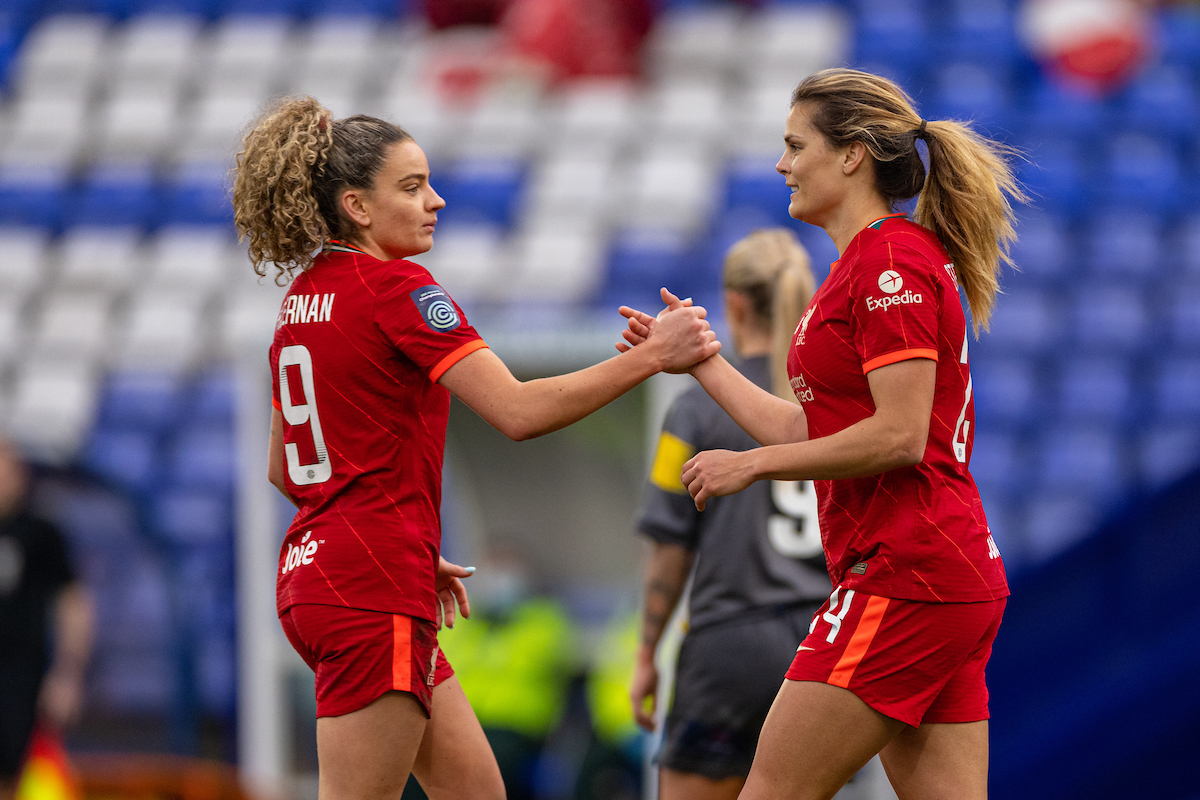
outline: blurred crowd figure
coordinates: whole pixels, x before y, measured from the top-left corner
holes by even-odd
[[[92,644],[93,616],[91,600],[73,568],[65,540],[53,524],[32,514],[26,506],[30,475],[15,446],[0,439],[0,800],[11,800],[35,729],[39,727],[53,734],[78,720],[83,704],[83,682]]]

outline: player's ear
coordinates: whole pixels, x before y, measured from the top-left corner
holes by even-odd
[[[867,149],[862,142],[854,141],[845,147],[842,156],[842,161],[843,171],[845,175],[851,175],[861,167],[868,154]]]
[[[363,189],[349,188],[342,193],[339,204],[342,212],[350,220],[360,227],[369,227],[371,221],[370,210]]]

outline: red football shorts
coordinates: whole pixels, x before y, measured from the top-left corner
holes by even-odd
[[[1007,600],[966,603],[925,603],[868,595],[838,586],[816,614],[809,633],[800,646],[785,678],[796,681],[814,681],[847,688],[878,712],[916,727],[922,723],[961,723],[988,719],[988,693],[983,676]]]
[[[291,644],[314,672],[318,717],[340,716],[366,707],[388,691],[401,691],[413,694],[429,715],[433,688],[453,675],[453,670],[438,647],[436,626],[432,622],[407,616],[318,604],[293,605],[281,617],[282,626]]]

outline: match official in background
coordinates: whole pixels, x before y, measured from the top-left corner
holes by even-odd
[[[668,716],[660,758],[660,798],[664,800],[736,798],[750,769],[762,724],[814,613],[831,591],[817,521],[816,497],[810,481],[759,481],[738,494],[712,500],[703,512],[698,511],[681,479],[683,464],[698,452],[714,448],[742,451],[758,446],[698,385],[677,398],[667,413],[649,480],[647,499],[638,528],[653,544],[644,587],[640,646],[630,693],[636,720],[651,731],[659,681],[654,653],[691,574],[688,631],[679,654],[673,703]],[[790,230],[757,230],[731,247],[723,264],[726,318],[741,373],[759,387],[792,399],[785,368],[793,334],[815,288],[807,254]]]
[[[15,793],[16,781],[38,718],[52,727],[60,728],[76,721],[82,708],[83,680],[92,642],[92,604],[71,566],[63,537],[52,524],[31,514],[26,508],[28,474],[13,444],[0,439],[0,800],[9,800]]]

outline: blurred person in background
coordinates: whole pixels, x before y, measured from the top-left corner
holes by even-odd
[[[637,529],[652,543],[644,584],[641,637],[630,694],[637,723],[653,731],[659,679],[654,655],[690,575],[687,632],[680,649],[659,764],[659,796],[664,800],[736,798],[751,767],[760,730],[800,641],[807,635],[810,620],[831,589],[821,546],[814,490],[810,482],[759,482],[734,495],[714,500],[698,512],[680,477],[684,464],[698,452],[711,449],[746,451],[758,445],[699,385],[679,396],[667,413],[650,476],[646,501]],[[753,232],[728,250],[723,268],[726,320],[741,374],[756,386],[793,402],[785,365],[797,325],[816,288],[807,253],[791,231],[780,228]]]
[[[274,263],[278,283],[292,282],[279,314],[270,354],[274,392],[267,478],[299,509],[283,542],[277,580],[277,610],[288,639],[316,674],[318,789],[321,800],[400,797],[411,772],[432,798],[503,798],[501,774],[479,722],[437,643],[437,628],[453,626],[456,604],[470,615],[462,579],[471,573],[439,555],[442,464],[451,392],[502,433],[518,441],[558,430],[595,411],[663,369],[682,370],[720,350],[700,308],[676,308],[660,319],[647,345],[572,374],[519,382],[466,321],[461,310],[423,267],[403,259],[430,250],[442,199],[432,188],[426,155],[407,132],[385,121],[361,115],[338,120],[311,97],[281,101],[250,126],[238,157],[233,193],[234,218],[256,273],[263,277]]]
[[[534,591],[530,573],[523,560],[511,552],[493,550],[472,581],[472,618],[438,634],[439,645],[449,660],[491,746],[505,784],[509,800],[534,800],[539,759],[548,737],[564,716],[569,684],[575,669],[576,633],[572,622],[560,603],[552,597]],[[411,783],[405,794],[406,800],[422,796]]]
[[[91,649],[93,624],[91,599],[71,566],[66,543],[54,525],[31,514],[25,506],[30,478],[15,446],[0,439],[0,800],[9,800],[14,796],[16,780],[36,724],[59,730],[77,721],[82,710],[84,676]]]
[[[793,93],[778,170],[792,190],[789,214],[825,230],[841,254],[802,319],[789,356],[788,375],[799,406],[761,389],[717,356],[690,370],[709,394],[763,447],[743,452],[703,450],[684,465],[682,479],[698,508],[761,480],[817,480],[822,538],[834,590],[812,622],[763,727],[742,798],[830,798],[877,753],[900,799],[981,800],[987,796],[989,710],[985,671],[1009,594],[1005,572],[968,467],[973,444],[974,408],[967,345],[969,334],[959,292],[963,289],[977,331],[987,327],[998,290],[998,274],[1015,234],[1010,199],[1025,200],[1007,161],[1008,150],[958,122],[923,120],[904,91],[887,79],[851,69],[828,69],[806,77]],[[657,323],[650,315],[624,308],[631,321],[625,340],[636,346]],[[895,208],[918,195],[913,221]],[[928,171],[917,146],[923,139],[928,147]]]
[[[637,611],[622,610],[615,613],[606,626],[592,654],[586,678],[585,690],[591,733],[576,779],[574,800],[637,800],[643,796],[644,748],[647,738],[634,719],[629,702],[628,688],[633,675],[634,661],[640,637],[641,619]]]

